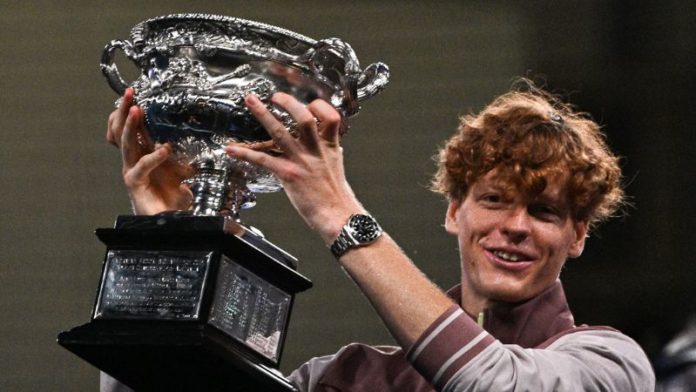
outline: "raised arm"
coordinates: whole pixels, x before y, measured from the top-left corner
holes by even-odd
[[[255,96],[251,95],[246,100],[247,106],[268,131],[284,154],[275,157],[238,146],[227,146],[227,151],[231,156],[251,162],[271,170],[281,181],[290,201],[304,220],[329,246],[352,214],[366,212],[354,194],[345,178],[342,150],[339,144],[339,130],[342,120],[340,114],[324,100],[316,100],[306,106],[286,94],[278,93],[273,96],[273,103],[286,110],[298,122],[298,134],[295,139]],[[386,234],[368,246],[352,249],[339,258],[339,262],[369,299],[395,338],[403,347],[408,348],[438,316],[454,303],[422,274],[404,254],[393,240]]]

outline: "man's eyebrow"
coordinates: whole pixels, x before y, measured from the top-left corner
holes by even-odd
[[[572,208],[571,203],[565,197],[559,196],[551,196],[542,194],[538,195],[530,200],[530,203],[541,203],[548,204],[552,206],[561,212],[566,213],[570,212]]]
[[[505,188],[499,185],[491,184],[479,184],[474,192],[479,193],[494,192],[502,194],[506,194]]]

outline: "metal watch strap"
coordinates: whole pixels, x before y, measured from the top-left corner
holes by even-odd
[[[349,240],[349,236],[344,226],[338,236],[331,245],[330,249],[334,256],[337,258],[344,254],[351,246],[351,242]]]
[[[331,251],[336,258],[338,258],[351,249],[357,247],[366,245],[373,242],[382,235],[383,231],[377,222],[372,216],[363,214],[352,214],[330,247]],[[361,232],[366,229],[368,233]],[[357,225],[359,227],[353,227]]]

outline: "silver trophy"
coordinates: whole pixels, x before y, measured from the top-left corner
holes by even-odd
[[[244,96],[254,92],[292,133],[294,124],[290,116],[272,105],[269,100],[274,92],[286,92],[306,104],[318,98],[328,101],[346,118],[357,114],[361,102],[379,93],[389,81],[389,71],[387,65],[377,62],[362,70],[352,48],[340,39],[331,38],[318,41],[275,26],[232,17],[198,14],[180,14],[154,18],[138,24],[131,30],[130,41],[116,40],[107,45],[102,55],[101,68],[113,90],[122,95],[128,86],[114,62],[118,48],[141,70],[141,76],[130,84],[136,89],[135,102],[144,109],[146,127],[152,142],[171,144],[177,161],[194,167],[195,175],[186,181],[194,194],[193,215],[230,215],[237,218],[239,210],[254,206],[255,194],[280,190],[280,184],[270,172],[248,163],[227,157],[222,148],[229,143],[267,144],[269,153],[282,153],[272,146],[271,138],[244,105]]]
[[[247,143],[270,154],[283,154],[245,106],[243,97],[254,92],[292,133],[296,125],[290,116],[269,102],[273,92],[287,92],[306,104],[319,97],[331,103],[346,118],[358,113],[360,102],[379,93],[389,81],[388,67],[378,62],[362,70],[351,47],[339,39],[314,40],[277,27],[241,19],[209,15],[188,14],[159,17],[140,23],[132,29],[129,41],[112,41],[104,50],[100,65],[112,88],[121,95],[128,86],[114,62],[119,49],[142,71],[139,77],[129,85],[135,88],[135,102],[143,108],[148,136],[154,143],[171,143],[176,161],[192,167],[195,174],[186,180],[194,195],[192,211],[165,213],[153,216],[119,216],[113,228],[97,228],[96,235],[108,246],[91,322],[59,334],[58,343],[135,390],[177,390],[295,391],[294,387],[277,371],[288,326],[294,295],[311,287],[311,281],[296,271],[297,260],[255,231],[239,223],[239,210],[254,205],[254,193],[280,190],[279,182],[272,174],[262,168],[228,157],[222,148],[229,143]]]

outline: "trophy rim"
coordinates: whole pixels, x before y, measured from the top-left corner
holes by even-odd
[[[136,44],[145,42],[149,26],[152,26],[162,22],[185,22],[189,21],[194,22],[213,22],[226,24],[230,26],[240,27],[255,28],[267,32],[294,39],[310,46],[315,45],[318,41],[294,31],[266,23],[251,20],[237,17],[216,14],[198,13],[179,13],[175,14],[162,15],[145,20],[137,24],[131,29],[130,37]]]

